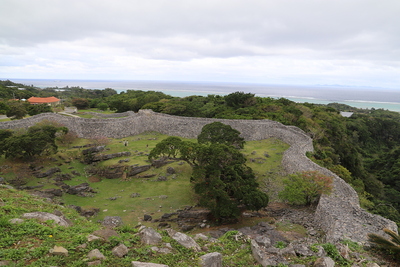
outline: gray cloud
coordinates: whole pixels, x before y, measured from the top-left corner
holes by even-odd
[[[140,59],[185,62],[192,64],[194,60],[211,59],[219,60],[220,67],[232,67],[232,71],[241,71],[235,66],[220,62],[232,58],[239,58],[244,64],[253,60],[267,71],[279,65],[279,61],[286,62],[302,60],[303,65],[329,60],[333,61],[313,70],[316,75],[328,69],[338,71],[342,68],[349,68],[349,61],[376,69],[384,68],[389,65],[397,71],[400,57],[400,2],[396,0],[377,1],[373,0],[346,0],[328,1],[308,0],[304,1],[292,0],[192,0],[153,0],[149,1],[131,0],[68,0],[1,0],[0,5],[0,56],[12,65],[20,65],[27,65],[33,62],[79,62],[83,66],[96,66],[99,56],[106,60],[106,64],[113,65],[123,57]],[[290,76],[296,71],[296,67],[288,66],[282,77]],[[188,69],[192,68],[198,71],[198,65],[191,65]],[[152,66],[154,62],[147,61],[147,65]],[[255,75],[248,73],[249,79]]]

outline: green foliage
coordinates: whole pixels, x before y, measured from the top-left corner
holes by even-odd
[[[254,99],[254,94],[250,93],[239,92],[235,92],[225,96],[225,101],[228,106],[235,108],[250,106],[254,105],[256,102],[255,97]]]
[[[220,122],[214,122],[204,126],[201,131],[197,138],[198,143],[203,144],[210,143],[219,144],[223,144],[237,148],[243,148],[245,142],[243,137],[240,137],[240,132],[228,125],[224,124]]]
[[[310,205],[318,199],[321,194],[328,194],[331,192],[333,179],[330,177],[323,175],[318,172],[314,171],[309,171],[307,172],[302,172],[295,174],[291,175],[286,179],[284,181],[285,186],[284,190],[279,193],[280,198],[287,201],[292,204],[303,205]]]
[[[277,248],[282,249],[287,247],[287,246],[286,242],[282,241],[277,241],[274,246]]]
[[[382,236],[376,234],[372,234],[372,233],[368,234],[369,240],[371,242],[379,247],[389,251],[393,253],[398,256],[399,260],[400,258],[400,235],[389,229],[386,228],[382,230],[391,237],[388,239]]]
[[[97,105],[96,107],[101,110],[104,111],[106,111],[109,107],[109,105],[107,103],[103,102],[98,104]]]
[[[73,98],[72,101],[72,105],[76,107],[78,109],[84,109],[88,108],[90,103],[88,99],[82,98]]]
[[[0,142],[0,154],[4,154],[6,158],[10,158],[31,159],[35,156],[54,153],[57,151],[57,145],[55,144],[56,134],[59,130],[60,131],[64,132],[69,130],[64,127],[56,127],[52,125],[37,125],[29,128],[27,132],[23,134],[18,135],[14,134],[2,139]],[[10,134],[3,131],[3,136]]]
[[[193,168],[193,172],[191,177],[191,181],[194,185],[194,192],[199,195],[199,204],[210,209],[215,219],[219,221],[238,217],[240,213],[239,205],[242,205],[248,209],[253,210],[258,210],[267,205],[269,200],[267,195],[258,189],[258,185],[253,170],[245,164],[246,160],[245,156],[232,146],[219,143],[219,142],[203,144],[199,144],[183,141],[177,137],[168,137],[157,144],[155,148],[150,151],[148,158],[152,160],[160,158],[171,158],[187,161]],[[225,125],[218,123],[216,124],[209,124],[213,131],[220,133],[228,131],[233,132],[234,140],[234,144],[238,144],[238,132],[230,127],[226,130]],[[225,130],[218,130],[219,126]],[[220,135],[217,140],[220,140]]]
[[[12,101],[8,103],[9,108],[6,112],[6,116],[12,119],[13,120],[17,119],[21,119],[25,116],[27,115],[27,104],[23,103],[25,102],[17,101]]]
[[[326,244],[321,244],[328,256],[334,260],[336,264],[337,264],[340,266],[348,266],[348,267],[352,266],[352,263],[348,260],[341,256],[338,250],[334,244],[330,243],[324,243]]]
[[[39,104],[37,105],[30,105],[26,106],[27,113],[31,116],[33,116],[41,113],[52,112],[52,107],[46,104]]]

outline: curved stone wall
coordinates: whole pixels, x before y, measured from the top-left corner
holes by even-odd
[[[203,118],[181,117],[155,113],[150,110],[142,110],[137,113],[130,112],[113,116],[126,117],[111,119],[93,119],[77,118],[51,113],[41,114],[21,120],[0,123],[0,129],[27,128],[43,120],[57,121],[76,133],[79,137],[86,138],[102,136],[113,138],[122,138],[150,131],[154,131],[169,135],[195,139],[204,125],[216,121],[227,124],[240,131],[245,140],[260,140],[275,137],[290,145],[289,149],[284,152],[282,163],[284,168],[289,174],[301,171],[317,170],[326,175],[334,177],[334,190],[332,194],[322,196],[315,213],[315,224],[326,232],[326,238],[328,242],[335,242],[342,239],[349,239],[360,242],[366,242],[368,233],[377,233],[383,235],[382,228],[388,228],[397,231],[396,223],[377,215],[373,215],[360,208],[357,194],[353,188],[332,172],[314,163],[305,156],[306,152],[313,151],[312,139],[297,127],[287,126],[277,122],[268,120],[228,120]]]

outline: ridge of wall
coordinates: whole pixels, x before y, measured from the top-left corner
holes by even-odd
[[[246,140],[258,140],[267,139],[272,137],[277,138],[291,146],[284,152],[282,163],[283,168],[289,173],[315,170],[334,178],[334,189],[331,194],[321,196],[314,217],[314,223],[326,233],[326,242],[334,242],[344,239],[348,239],[359,242],[367,242],[367,233],[376,233],[384,236],[383,228],[387,228],[397,232],[397,226],[394,222],[380,216],[368,213],[359,206],[358,196],[354,189],[338,176],[325,168],[319,166],[306,157],[306,152],[313,151],[312,139],[299,128],[292,126],[286,126],[278,122],[267,120],[234,120],[203,118],[183,117],[157,113],[150,110],[140,110],[139,113],[130,112],[123,114],[124,117],[109,119],[89,119],[72,117],[51,113],[44,113],[21,120],[0,123],[0,129],[6,129],[27,128],[43,120],[56,121],[66,126],[80,137],[87,138],[103,136],[113,138],[121,138],[139,134],[150,131],[154,131],[173,136],[178,136],[186,138],[196,138],[203,126],[214,121],[218,121],[237,129]]]

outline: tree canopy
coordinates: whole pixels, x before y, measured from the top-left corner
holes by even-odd
[[[243,137],[240,137],[240,132],[228,125],[224,124],[220,122],[214,122],[209,124],[208,124],[203,127],[201,133],[197,136],[198,143],[202,144],[211,143],[223,144],[235,147],[236,148],[243,148],[245,142]]]
[[[196,143],[187,141],[183,141],[177,137],[169,137],[159,142],[156,146],[149,154],[149,159],[152,160],[162,157],[166,158],[186,161],[192,166],[193,172],[190,179],[194,186],[195,193],[199,195],[199,204],[210,209],[215,219],[219,221],[237,218],[240,214],[240,206],[252,210],[258,210],[266,206],[269,200],[267,194],[259,190],[253,170],[246,165],[246,159],[244,155],[237,150],[234,146],[225,144],[222,142],[214,142]],[[212,124],[213,128],[226,128],[222,123]],[[235,129],[230,128],[233,132],[238,133]]]

